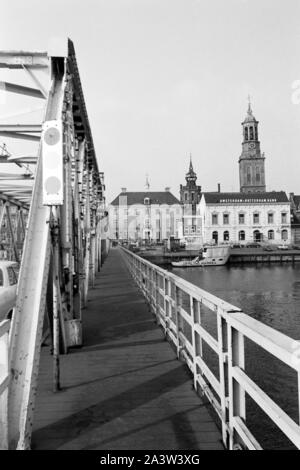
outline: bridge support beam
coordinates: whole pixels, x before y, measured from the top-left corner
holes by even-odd
[[[46,309],[51,333],[54,356],[53,378],[54,388],[57,392],[64,383],[59,370],[60,354],[68,353],[68,348],[82,345],[81,320],[81,300],[86,304],[90,277],[94,280],[96,260],[97,214],[103,211],[103,201],[96,195],[104,194],[84,100],[73,43],[69,40],[65,49],[67,56],[55,51],[53,57],[43,53],[0,53],[0,67],[15,68],[28,74],[40,91],[10,84],[10,91],[46,98],[44,120],[62,122],[63,134],[62,150],[63,168],[63,205],[44,206],[43,145],[39,146],[38,156],[33,161],[37,164],[28,222],[26,231],[22,210],[29,206],[23,201],[31,195],[25,186],[19,190],[7,185],[5,192],[1,193],[0,228],[5,216],[8,221],[15,258],[18,259],[18,248],[14,234],[9,205],[15,204],[17,208],[16,228],[26,235],[22,256],[16,304],[10,333],[9,368],[11,374],[7,399],[0,389],[0,416],[7,405],[7,418],[0,431],[4,426],[6,434],[0,444],[4,448],[7,441],[10,449],[29,449],[31,445],[31,436],[38,379],[41,342]],[[43,140],[44,136],[30,135],[40,130],[40,125],[26,127],[26,123],[12,127],[1,127],[0,132],[8,137]],[[39,80],[36,72],[41,69],[47,72],[47,90]],[[90,274],[90,262],[93,266]]]

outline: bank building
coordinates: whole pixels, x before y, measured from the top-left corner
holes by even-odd
[[[258,131],[258,122],[254,116],[249,102],[247,114],[242,124],[243,135],[242,152],[239,161],[240,192],[221,192],[219,187],[217,192],[202,192],[200,201],[197,208],[197,214],[202,222],[202,243],[214,242],[216,243],[231,242],[235,243],[264,242],[277,244],[291,241],[290,202],[284,191],[266,191],[265,170],[265,156],[261,152]]]

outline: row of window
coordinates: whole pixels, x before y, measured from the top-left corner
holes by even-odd
[[[246,224],[245,223],[245,215],[244,213],[240,213],[238,217],[238,221],[240,225]],[[260,222],[260,214],[258,213],[254,213],[253,216],[253,224],[259,224]],[[223,225],[229,225],[229,221],[230,219],[229,214],[224,213],[223,216]],[[288,223],[287,214],[286,212],[282,213],[281,214],[281,223],[283,224]],[[218,225],[218,218],[219,214],[212,214],[212,225]],[[274,222],[274,214],[272,213],[268,213],[268,224],[273,224]]]
[[[260,241],[263,239],[263,235],[259,230],[255,230],[253,233],[253,237],[255,241]],[[238,232],[238,240],[241,241],[245,241],[246,237],[245,231],[242,230]],[[274,230],[269,230],[267,234],[268,241],[269,240],[274,240],[275,238],[275,234]],[[288,238],[288,231],[284,228],[281,232],[281,239],[283,240],[287,240]],[[213,231],[212,234],[212,239],[216,241],[217,244],[219,238],[219,234],[217,231]],[[224,231],[223,234],[223,241],[229,241],[229,231]]]
[[[114,217],[119,217],[123,215],[136,216],[144,215],[145,213],[149,213],[154,214],[154,211],[151,211],[151,213],[148,209],[146,212],[142,210],[141,211],[137,210],[133,211],[129,209],[123,209],[123,211],[118,211],[118,209],[115,209],[114,213]],[[179,215],[181,214],[181,210],[182,209],[179,208],[175,209],[171,209],[173,210],[167,209],[157,209],[155,210],[155,214],[158,216],[164,216],[165,214],[170,215]]]
[[[245,138],[246,141],[251,140],[258,140],[258,137],[257,126],[249,126],[244,128]]]
[[[195,233],[200,234],[201,232],[201,228],[194,225],[190,226],[184,228],[184,233],[185,235],[192,234],[197,234]]]

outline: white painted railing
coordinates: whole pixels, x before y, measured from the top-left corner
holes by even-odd
[[[223,443],[230,449],[242,448],[254,450],[263,449],[247,426],[246,413],[246,394],[250,396],[297,448],[300,449],[300,425],[290,418],[245,372],[245,354],[244,339],[247,338],[295,370],[298,375],[298,402],[300,406],[300,346],[298,342],[245,314],[238,308],[228,303],[175,275],[122,248],[122,251],[130,272],[150,304],[158,322],[162,326],[166,336],[173,342],[177,350],[177,355],[185,359],[193,375],[195,389],[199,388],[207,397],[221,419]],[[216,317],[217,333],[214,337],[203,325],[201,312],[206,308]],[[203,349],[208,346],[218,357],[218,378],[204,359]]]
[[[0,449],[4,450],[8,449],[8,424],[7,415],[8,395],[9,375],[8,356],[9,340],[9,336],[10,320],[5,320],[0,323]]]

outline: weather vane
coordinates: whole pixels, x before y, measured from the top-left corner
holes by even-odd
[[[248,112],[251,113],[252,113],[251,102],[251,97],[249,93],[248,96]]]
[[[147,172],[146,177],[146,182],[145,186],[148,191],[150,189],[149,176]]]

